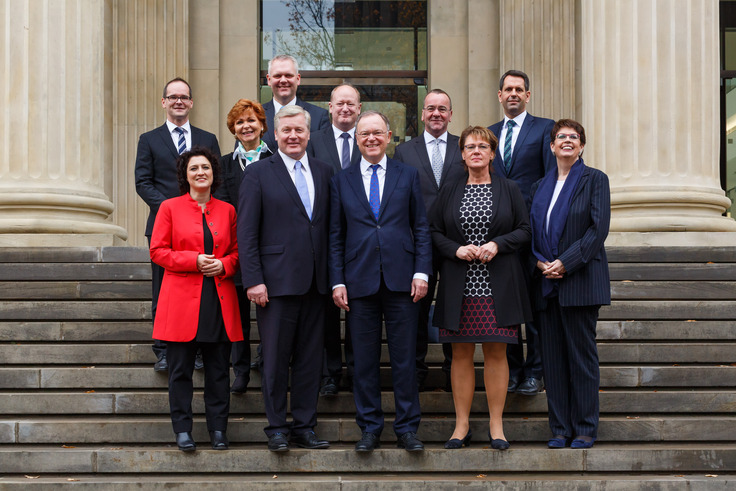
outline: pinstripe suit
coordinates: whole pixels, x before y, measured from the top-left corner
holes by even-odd
[[[607,175],[596,169],[585,167],[570,205],[570,209],[558,246],[558,258],[567,271],[559,282],[559,296],[546,299],[541,295],[541,281],[535,282],[533,294],[534,307],[540,310],[540,336],[543,366],[547,392],[550,428],[553,434],[569,437],[587,436],[596,437],[599,417],[599,405],[598,394],[600,378],[595,332],[600,305],[610,304],[610,281],[604,242],[608,234],[610,219],[610,191]],[[541,280],[541,272],[535,268],[535,279]],[[536,191],[537,184],[532,189],[532,200]]]

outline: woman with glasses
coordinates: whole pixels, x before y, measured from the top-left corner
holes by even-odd
[[[604,242],[608,234],[610,218],[610,194],[608,178],[603,172],[585,165],[582,156],[586,140],[584,127],[574,120],[563,119],[556,122],[551,132],[551,149],[558,167],[533,186],[530,216],[532,228],[532,247],[536,279],[533,291],[534,308],[540,310],[540,341],[548,405],[549,423],[553,436],[548,442],[548,448],[591,448],[596,439],[599,419],[599,393],[600,376],[596,340],[596,327],[600,306],[610,304],[610,281]]]
[[[529,243],[531,237],[527,211],[523,197],[516,184],[493,173],[491,164],[498,144],[496,137],[485,127],[467,127],[461,134],[459,142],[466,172],[456,180],[443,185],[430,213],[430,223],[434,246],[441,256],[439,286],[433,322],[440,329],[440,341],[452,343],[451,383],[456,414],[455,430],[444,448],[455,449],[470,445],[472,435],[469,416],[475,388],[474,352],[476,343],[481,343],[484,361],[484,380],[490,416],[488,436],[494,449],[504,450],[510,447],[503,430],[502,416],[508,385],[507,343],[518,343],[520,324],[532,318],[519,252],[520,248]]]

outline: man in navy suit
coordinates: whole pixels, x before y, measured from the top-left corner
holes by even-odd
[[[342,84],[332,90],[329,109],[333,124],[312,135],[311,156],[331,164],[334,174],[360,162],[361,156],[359,149],[355,142],[355,125],[361,110],[360,94],[356,88],[350,84]],[[342,372],[342,357],[340,327],[340,309],[333,304],[327,306],[325,333],[325,361],[323,369],[323,377],[320,389],[320,395],[325,396],[337,395]],[[345,349],[345,359],[347,363],[348,386],[352,385],[353,355],[349,331],[346,324]]]
[[[530,191],[533,184],[557,166],[550,149],[550,135],[554,122],[550,119],[535,117],[525,111],[530,98],[529,78],[523,71],[509,70],[500,79],[498,97],[504,111],[504,119],[488,128],[499,138],[498,150],[493,163],[495,172],[517,183],[529,207],[530,204]],[[525,362],[522,344],[509,344],[507,351],[509,366],[509,382],[508,391],[529,395],[536,395],[543,387],[542,377],[543,373],[539,343],[539,337],[535,322],[525,324],[527,354]]]
[[[309,137],[309,114],[300,106],[286,106],[275,117],[275,132],[279,150],[274,155],[246,167],[239,192],[237,233],[243,286],[249,300],[256,304],[256,316],[262,347],[262,389],[268,424],[264,431],[269,436],[268,449],[275,452],[288,451],[290,442],[304,448],[328,448],[329,442],[318,439],[314,431],[322,362],[324,333],[324,314],[329,290],[327,264],[329,213],[329,188],[332,171],[328,164],[308,157],[306,150]],[[291,388],[290,410],[293,422],[287,423],[287,391],[290,384]]]
[[[425,127],[423,136],[400,144],[395,150],[394,159],[416,168],[419,173],[420,183],[425,209],[429,212],[435,201],[444,182],[452,182],[465,172],[458,137],[448,133],[447,129],[452,117],[452,104],[449,95],[441,89],[433,89],[425,96],[422,117]],[[439,255],[433,252],[433,271],[430,277],[428,294],[420,303],[419,309],[416,364],[417,380],[420,391],[424,390],[425,382],[428,372],[428,367],[425,360],[427,352],[429,315],[434,296],[437,280],[437,272],[439,268]],[[444,358],[443,369],[446,375],[445,389],[450,389],[450,369],[452,354],[450,343],[443,343]]]
[[[176,162],[179,155],[195,146],[208,147],[219,159],[220,151],[217,139],[215,135],[190,125],[188,116],[193,104],[191,88],[183,78],[175,78],[167,83],[164,88],[161,103],[166,113],[166,122],[161,126],[140,136],[137,151],[135,167],[135,181],[137,194],[149,205],[150,210],[145,231],[149,244],[158,208],[163,201],[180,195],[177,177]],[[152,316],[155,320],[158,297],[165,269],[151,261],[152,273]],[[168,371],[168,363],[166,357],[166,343],[158,340],[154,340],[153,350],[158,359],[154,367],[156,371]],[[195,368],[202,368],[201,355],[199,355]]]
[[[359,452],[369,452],[380,446],[380,437],[384,424],[380,393],[381,320],[384,319],[390,359],[396,412],[393,428],[398,440],[397,446],[408,451],[422,451],[425,447],[415,435],[421,418],[415,368],[417,316],[417,304],[427,293],[428,277],[431,272],[431,240],[417,170],[400,162],[386,158],[385,151],[391,136],[388,119],[379,112],[369,111],[359,115],[356,128],[357,142],[362,155],[361,162],[334,176],[332,181],[329,266],[333,300],[337,306],[345,310],[354,346],[360,347],[354,354],[354,397],[356,405],[356,421],[363,435],[354,448]]]
[[[311,121],[310,126],[310,133],[315,133],[319,130],[330,126],[329,116],[326,110],[299,99],[296,94],[301,78],[298,68],[298,64],[295,58],[289,55],[278,55],[269,61],[267,79],[268,84],[271,88],[273,95],[272,100],[262,104],[266,114],[268,130],[262,137],[263,141],[272,149],[276,148],[276,142],[273,130],[274,116],[283,106],[294,105],[302,107],[310,114]]]

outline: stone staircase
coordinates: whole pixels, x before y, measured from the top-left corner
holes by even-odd
[[[232,397],[228,435],[232,444],[228,452],[209,451],[201,392],[203,374],[195,373],[195,437],[203,449],[189,455],[176,450],[169,418],[166,375],[153,372],[154,356],[150,348],[150,269],[145,248],[2,249],[0,263],[0,490],[68,485],[93,489],[143,489],[154,488],[367,490],[381,486],[387,489],[557,489],[731,489],[736,488],[736,247],[732,248],[610,248],[613,305],[602,309],[598,332],[602,382],[599,441],[592,450],[547,450],[546,394],[531,397],[509,395],[505,413],[505,433],[513,445],[508,452],[491,451],[486,437],[487,416],[478,349],[477,391],[473,405],[473,446],[453,452],[442,448],[454,425],[452,394],[438,390],[421,393],[423,417],[419,435],[428,448],[419,456],[394,448],[389,421],[383,436],[384,447],[370,455],[356,455],[351,446],[361,436],[355,423],[352,394],[343,391],[335,398],[320,400],[318,433],[333,443],[329,450],[295,450],[279,455],[267,452],[259,374],[252,373],[249,393]],[[443,385],[440,346],[430,346],[430,387]],[[384,366],[384,409],[394,412],[387,362]]]

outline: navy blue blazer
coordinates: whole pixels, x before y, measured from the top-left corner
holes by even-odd
[[[496,173],[517,183],[528,206],[531,202],[530,197],[531,186],[545,175],[549,171],[556,167],[556,161],[550,149],[550,133],[554,125],[554,120],[533,116],[527,113],[512,153],[510,171],[506,172],[505,165],[501,151],[497,151],[493,163],[494,169]],[[503,120],[487,128],[500,139],[503,124]],[[501,145],[499,141],[499,150]]]
[[[426,209],[430,210],[436,200],[441,187],[446,183],[458,179],[465,174],[462,156],[459,146],[459,137],[448,133],[445,161],[439,187],[436,182],[427,150],[423,134],[397,146],[394,153],[394,159],[416,168],[419,172],[420,184]]]
[[[577,306],[607,305],[611,302],[609,269],[604,244],[609,231],[611,212],[609,180],[606,174],[599,170],[586,166],[583,171],[573,197],[563,232],[558,245],[559,258],[567,271],[559,281],[559,304],[564,307]],[[536,309],[546,309],[546,301],[541,294],[541,281],[534,281],[533,304]],[[541,280],[541,271],[535,267],[534,275],[537,280]],[[539,183],[535,183],[532,190],[533,198]]]
[[[310,134],[316,133],[321,129],[331,125],[328,112],[322,108],[301,100],[297,96],[296,104],[306,110],[310,115],[311,119],[310,130]],[[273,100],[270,100],[262,105],[265,111],[268,130],[263,134],[262,139],[275,153],[278,146],[275,139],[275,131],[274,122],[275,110]],[[311,152],[308,146],[308,151]]]
[[[310,141],[311,145],[309,149],[311,156],[330,164],[335,174],[343,170],[339,155],[337,149],[332,124],[316,132],[311,134]],[[358,164],[362,158],[357,144],[354,143],[351,155],[350,166]]]
[[[137,194],[149,205],[150,209],[145,231],[146,236],[151,236],[156,215],[159,207],[164,200],[182,195],[178,185],[176,162],[179,155],[166,124],[163,125],[141,135],[138,143],[134,175]],[[220,155],[219,145],[215,135],[190,125],[192,136],[192,146],[203,146],[209,148],[219,159]]]
[[[308,159],[314,182],[314,195],[313,216],[310,220],[282,158],[277,153],[270,157],[251,164],[246,167],[239,192],[237,222],[237,232],[243,288],[265,283],[269,296],[302,295],[308,292],[314,281],[320,294],[329,293],[327,267],[329,223],[329,189],[332,172],[329,165],[316,159]]]
[[[392,159],[387,159],[387,168],[378,221],[374,216],[367,198],[359,165],[352,166],[332,178],[331,190],[330,251],[329,257],[330,285],[346,284],[348,298],[358,298],[378,293],[381,283],[381,274],[388,289],[395,292],[410,292],[414,273],[432,274],[431,242],[424,204],[421,195],[418,172],[413,168]]]

